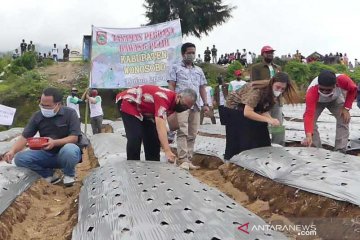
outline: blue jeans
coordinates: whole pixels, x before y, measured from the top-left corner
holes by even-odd
[[[43,150],[31,150],[20,152],[16,154],[14,159],[16,166],[30,169],[36,172],[44,178],[48,177],[53,176],[54,169],[62,169],[65,176],[75,177],[75,167],[77,163],[81,160],[81,153],[80,149],[76,144],[68,143],[63,146],[58,153],[53,153]]]

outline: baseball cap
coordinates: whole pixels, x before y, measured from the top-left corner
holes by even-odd
[[[91,92],[91,96],[97,96],[98,95],[98,91],[96,89],[92,89]]]
[[[242,73],[241,70],[235,70],[234,72],[235,76],[241,76]]]
[[[264,46],[261,50],[261,54],[263,54],[265,52],[270,52],[273,51],[271,52],[276,51],[270,46]]]
[[[71,91],[77,91],[79,90],[75,87],[73,87],[72,86]]]

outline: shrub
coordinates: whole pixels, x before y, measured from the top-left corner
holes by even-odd
[[[337,71],[335,67],[332,67],[336,65],[327,65],[320,62],[312,62],[308,64],[310,72],[309,79],[310,77],[310,81],[319,75],[322,70],[328,70],[332,71],[336,73]]]
[[[297,61],[289,61],[285,66],[284,71],[288,73],[290,75],[291,79],[295,81],[299,87],[303,88],[304,87],[307,85],[309,79],[310,71],[308,65],[301,63]]]
[[[44,59],[40,62],[38,63],[38,67],[44,67],[53,65],[54,63],[53,59],[46,58]]]
[[[349,72],[348,74],[351,79],[358,83],[360,83],[360,67],[356,67],[358,68],[355,68],[353,72]]]
[[[0,58],[0,73],[4,71],[6,67],[11,61],[11,59],[9,58]]]
[[[27,71],[27,69],[25,67],[14,64],[12,64],[8,69],[9,72],[13,74],[20,75],[21,75]]]
[[[227,78],[234,79],[234,73],[236,70],[240,70],[243,71],[243,67],[241,63],[238,61],[236,60],[232,62],[227,68]]]
[[[12,65],[20,67],[24,67],[28,70],[31,70],[35,68],[36,64],[36,54],[32,52],[26,52],[20,57],[16,59],[12,62]],[[15,67],[14,69],[16,69]],[[14,71],[13,73],[15,73]]]
[[[203,63],[198,66],[201,67],[204,73],[208,83],[208,85],[213,86],[215,86],[217,83],[217,77],[220,73],[221,74],[224,76],[226,75],[226,69],[225,69],[221,66],[214,64]]]

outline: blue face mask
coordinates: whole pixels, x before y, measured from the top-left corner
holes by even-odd
[[[50,118],[56,116],[57,112],[54,111],[56,107],[53,109],[47,109],[43,108],[40,106],[41,111],[42,115],[46,118]]]

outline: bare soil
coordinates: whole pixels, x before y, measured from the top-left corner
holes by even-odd
[[[74,83],[78,82],[77,80],[82,77],[86,75],[88,75],[89,69],[89,68],[88,64],[85,64],[81,62],[57,62],[59,63],[54,63],[53,65],[38,69],[39,72],[47,77],[48,81],[55,83],[64,85],[70,87],[74,85]]]
[[[316,225],[317,235],[309,237],[298,236],[298,232],[290,231],[284,232],[290,239],[332,239],[336,240],[345,239],[360,239],[360,208],[352,204],[331,199],[283,185],[244,169],[236,165],[227,163],[223,164],[221,160],[215,157],[204,157],[204,155],[198,155],[194,157],[194,163],[202,165],[202,169],[190,172],[197,178],[212,187],[216,187],[243,206],[261,217],[270,224],[277,224],[284,225],[295,224]]]

